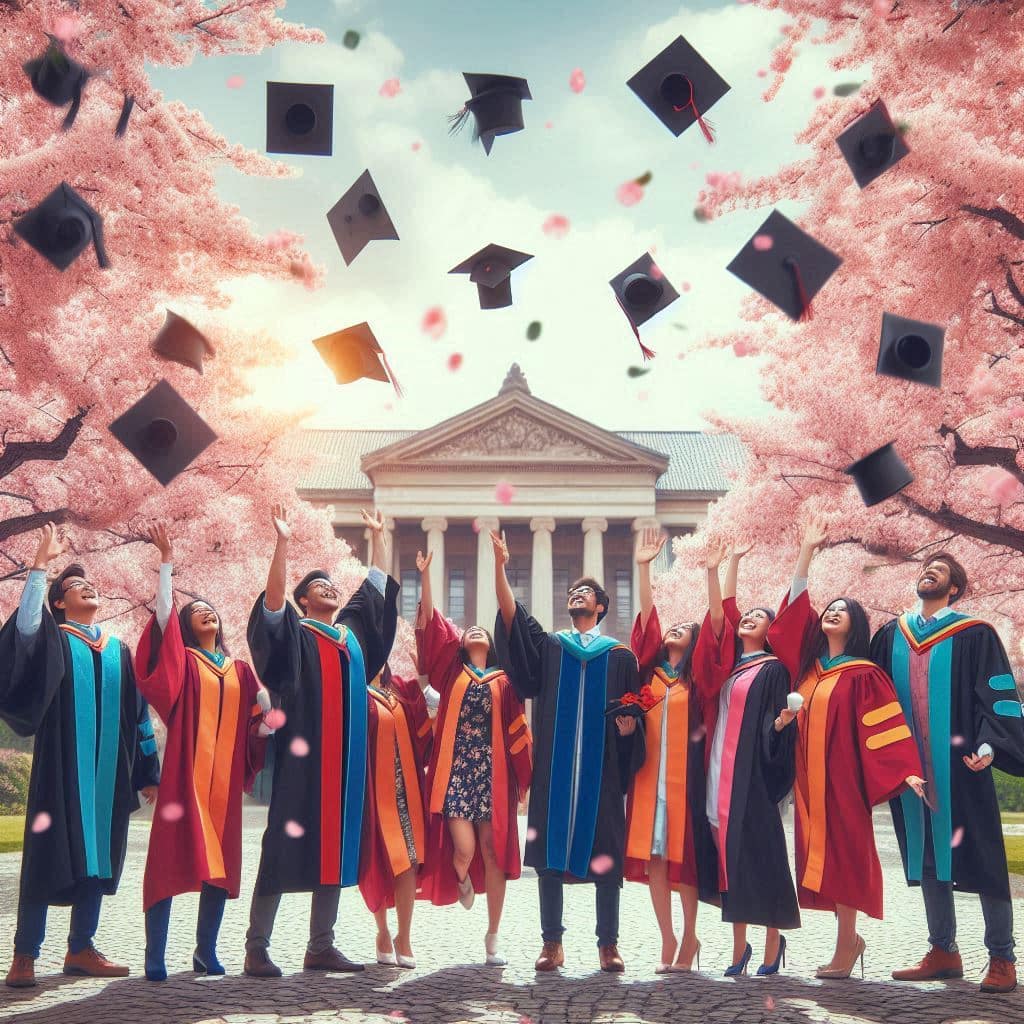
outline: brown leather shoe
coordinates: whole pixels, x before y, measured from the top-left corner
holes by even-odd
[[[624,962],[617,949],[617,945],[613,944],[599,947],[600,963],[601,970],[605,972],[616,973],[622,973],[625,969]]]
[[[110,962],[104,955],[90,944],[78,953],[67,952],[64,963],[63,973],[67,975],[81,975],[106,978],[125,977],[129,975],[129,967]]]
[[[963,977],[963,966],[961,957],[959,953],[950,953],[933,946],[919,963],[913,967],[892,971],[892,979],[899,981],[922,981]]]
[[[270,958],[266,949],[261,947],[246,951],[243,970],[245,975],[257,978],[278,978],[282,976],[281,970]]]
[[[332,947],[318,954],[305,953],[303,965],[303,970],[317,970],[347,973],[360,972],[364,970],[364,965],[350,960],[336,948]]]
[[[553,971],[564,965],[564,951],[561,943],[553,941],[549,942],[545,941],[541,953],[535,964],[535,970],[539,972],[548,972]]]
[[[37,984],[34,972],[34,959],[29,955],[15,953],[11,966],[5,980],[6,985],[13,988],[22,988],[33,987]]]
[[[986,993],[1007,993],[1012,991],[1016,988],[1017,982],[1016,972],[1014,963],[1001,957],[991,957],[986,975],[981,984],[980,991]]]

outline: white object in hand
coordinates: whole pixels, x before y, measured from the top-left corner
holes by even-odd
[[[787,698],[787,704],[788,710],[794,713],[799,712],[804,703],[804,699],[800,693],[796,692],[791,692]]]
[[[272,705],[270,694],[265,688],[260,687],[257,692],[257,703],[264,715],[271,711]],[[261,737],[267,737],[274,734],[275,730],[268,727],[265,722],[261,722],[258,728],[258,735]]]
[[[282,520],[275,517],[274,520],[275,526],[281,536],[286,539],[291,539],[292,533],[290,526]]]

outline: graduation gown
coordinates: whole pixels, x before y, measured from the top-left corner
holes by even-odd
[[[908,884],[920,884],[924,854],[926,812],[929,818],[937,879],[952,882],[955,889],[1009,900],[1010,892],[1000,813],[991,771],[972,772],[961,760],[987,741],[994,751],[993,766],[1016,776],[1024,775],[1024,720],[1009,661],[997,634],[987,622],[954,612],[919,629],[915,616],[905,614],[881,627],[872,641],[872,659],[891,675],[907,722],[915,732],[929,797],[938,809],[930,809],[909,790],[890,803]],[[928,736],[926,742],[914,718],[911,681],[926,682],[928,698]]]
[[[266,620],[261,593],[251,613],[247,634],[255,671],[288,718],[276,734],[272,790],[257,882],[258,892],[305,892],[324,884],[350,886],[358,883],[367,774],[367,682],[381,672],[392,645],[396,628],[398,583],[389,578],[383,598],[372,582],[364,581],[337,616],[341,631],[302,619],[288,602],[275,631]]]
[[[227,658],[220,667],[205,652],[184,646],[177,614],[173,611],[162,635],[154,614],[139,641],[135,664],[138,686],[167,727],[163,772],[151,830],[143,884],[144,909],[183,892],[200,891],[204,882],[225,889],[230,898],[237,898],[241,882],[242,790],[249,790],[262,764],[267,739],[257,736],[262,716],[257,700],[258,682],[247,664]]]
[[[772,650],[786,667],[804,702],[795,724],[798,729],[795,796],[796,866],[800,907],[833,911],[839,903],[880,919],[883,915],[883,881],[872,824],[872,807],[895,797],[904,788],[907,776],[922,775],[919,755],[890,678],[871,661],[844,656],[824,664],[819,660],[799,679],[802,665],[821,641],[819,619],[805,590],[791,605],[787,597],[767,635]]]
[[[519,802],[529,789],[532,771],[532,743],[523,705],[503,670],[490,670],[481,678],[463,665],[460,658],[461,632],[435,609],[431,620],[416,632],[418,670],[441,695],[434,727],[435,739],[429,764],[425,789],[428,807],[427,838],[427,868],[423,877],[422,895],[437,905],[449,905],[458,900],[458,882],[452,861],[453,844],[443,811],[452,769],[452,763],[463,698],[470,686],[489,686],[491,693],[491,795],[493,840],[497,862],[508,880],[520,878],[521,864],[517,819]],[[476,893],[485,891],[483,858],[478,843],[468,873]]]
[[[637,659],[629,648],[602,635],[584,650],[566,633],[549,633],[517,602],[515,618],[508,630],[499,612],[494,630],[498,660],[521,700],[534,698],[534,762],[524,863],[535,869],[561,872],[568,881],[622,879],[625,832],[624,796],[645,755],[644,732],[639,726],[631,736],[619,736],[613,716],[605,713],[609,702],[619,702],[625,693],[639,691]]]
[[[719,880],[724,920],[785,929],[799,927],[800,920],[779,806],[792,787],[795,776],[796,728],[776,732],[773,723],[788,699],[789,677],[784,665],[771,655],[737,664],[735,630],[740,617],[733,600],[728,599],[721,637],[715,637],[708,614],[702,624],[693,658],[693,674],[705,712],[707,768],[717,730],[725,730],[717,805],[718,817]],[[720,693],[728,685],[733,686],[726,716],[719,716]]]
[[[369,766],[359,879],[360,891],[369,910],[373,912],[394,906],[394,879],[414,866],[417,871],[417,892],[429,857],[426,839],[426,803],[424,797],[424,770],[432,748],[433,732],[426,703],[418,683],[392,676],[390,699],[379,690],[379,677],[370,689],[368,706]],[[396,752],[399,760],[416,859],[411,861],[400,817],[397,797]]]
[[[20,736],[35,736],[26,815],[20,889],[22,900],[60,905],[72,902],[76,883],[89,877],[99,878],[104,895],[116,892],[123,865],[130,814],[140,807],[136,791],[160,782],[159,762],[147,705],[136,687],[130,650],[116,638],[103,633],[96,643],[69,624],[59,626],[46,608],[29,652],[17,632],[16,616],[10,618],[0,633],[0,716]],[[41,813],[49,816],[50,826],[35,833],[31,827]]]
[[[656,608],[652,610],[644,629],[638,614],[631,636],[631,647],[638,660],[641,684],[650,685],[660,702],[644,715],[646,758],[632,782],[627,800],[625,878],[635,881],[647,882],[656,810],[663,730],[668,729],[666,753],[666,858],[669,881],[697,887],[701,900],[719,903],[717,853],[706,815],[705,732],[699,695],[696,687],[672,675],[668,667],[659,662],[663,633]]]

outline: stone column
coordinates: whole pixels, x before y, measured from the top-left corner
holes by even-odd
[[[584,533],[583,554],[583,575],[593,577],[604,585],[603,539],[602,534],[607,530],[608,524],[607,519],[599,517],[583,518],[581,526]]]
[[[660,529],[660,522],[654,517],[639,517],[632,522],[634,556],[632,570],[632,602],[631,613],[635,617],[639,610],[639,570],[635,558],[636,551],[641,541],[643,530],[648,529]],[[653,576],[657,559],[651,564],[652,578]]]
[[[492,632],[498,609],[494,585],[495,571],[494,555],[489,531],[497,531],[501,528],[499,519],[492,517],[484,517],[476,520],[478,531],[476,615],[475,623],[484,627]]]
[[[530,527],[533,539],[531,578],[531,614],[547,630],[552,630],[554,621],[553,602],[553,580],[552,535],[555,528],[555,520],[549,516],[530,519]]]
[[[397,523],[395,519],[391,518],[386,518],[384,527],[385,533],[385,537],[389,554],[390,574],[396,581],[401,582],[400,569],[399,554],[397,546]]]
[[[421,527],[427,535],[425,553],[429,551],[432,555],[429,574],[434,606],[442,615],[446,613],[445,558],[444,535],[449,523],[446,518],[434,516],[422,519]]]

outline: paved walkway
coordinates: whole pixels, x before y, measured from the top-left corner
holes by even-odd
[[[531,877],[510,885],[502,939],[511,964],[502,970],[481,966],[486,918],[482,899],[471,911],[418,905],[412,934],[419,967],[411,973],[374,965],[355,977],[302,973],[301,964],[307,927],[308,897],[285,897],[271,950],[286,977],[265,982],[241,976],[248,896],[255,874],[264,809],[246,807],[243,899],[228,905],[218,951],[230,974],[223,978],[198,978],[189,971],[197,897],[185,896],[175,902],[168,952],[169,981],[156,986],[142,978],[144,940],[140,885],[149,825],[140,815],[132,825],[127,867],[119,895],[106,902],[96,945],[113,958],[130,965],[134,976],[113,982],[66,978],[60,974],[69,911],[52,909],[50,933],[37,969],[42,981],[37,989],[20,991],[0,987],[0,1021],[17,1020],[19,1024],[272,1024],[329,1021],[428,1024],[501,1022],[505,1024],[680,1024],[686,1022],[785,1024],[792,1022],[892,1022],[900,1024],[1021,1024],[1024,1020],[1024,988],[1009,996],[980,996],[976,986],[986,962],[978,900],[957,897],[966,980],[905,986],[886,981],[893,966],[916,961],[925,950],[924,916],[919,894],[904,885],[894,836],[885,811],[875,817],[886,884],[887,921],[863,921],[861,930],[867,942],[866,981],[816,982],[813,969],[830,958],[835,927],[828,914],[805,914],[803,928],[791,933],[785,976],[733,980],[720,977],[731,955],[731,936],[712,907],[701,908],[702,974],[654,976],[659,945],[645,887],[627,883],[623,893],[621,950],[628,968],[624,977],[600,974],[593,934],[593,890],[587,887],[567,890],[565,947],[568,965],[561,976],[537,976],[531,967],[539,949],[536,889]],[[338,945],[351,957],[373,960],[374,925],[355,891],[342,895]],[[5,971],[13,937],[19,854],[0,855],[0,967]],[[1024,930],[1024,901],[1016,899],[1018,931]],[[755,965],[762,933],[754,929]]]

